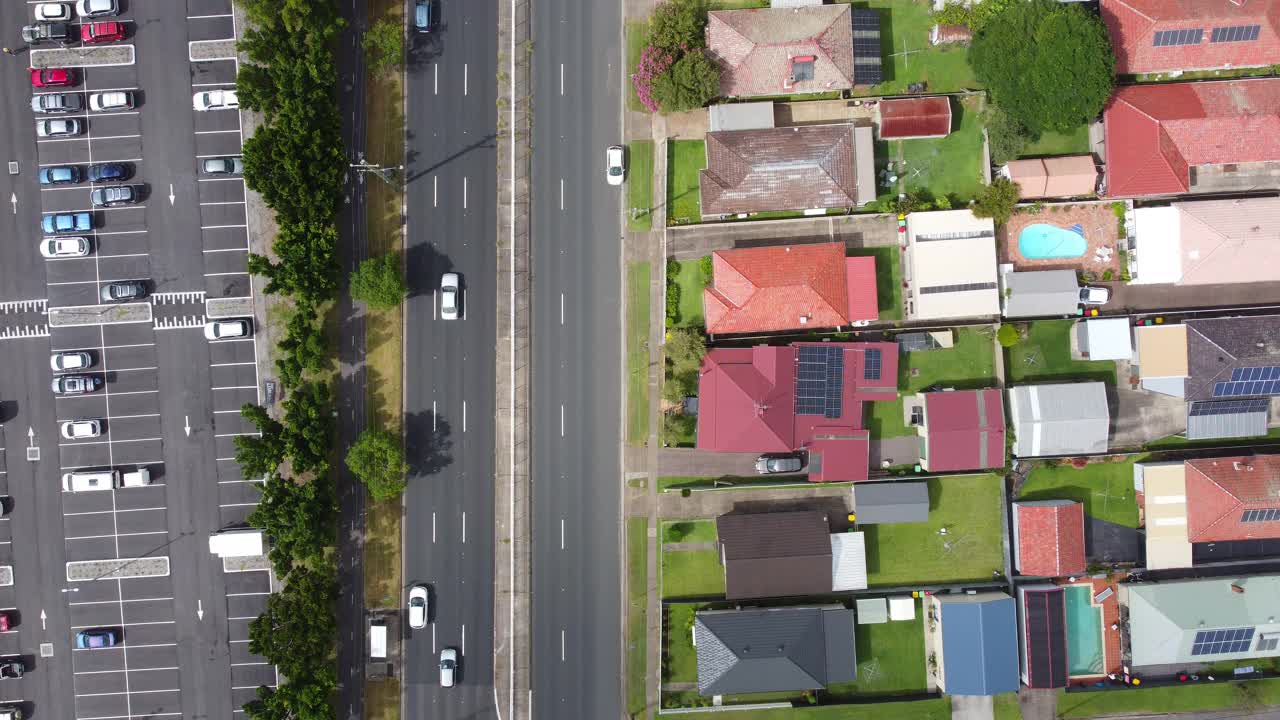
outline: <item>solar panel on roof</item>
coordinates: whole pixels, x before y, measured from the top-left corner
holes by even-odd
[[[1249,25],[1216,27],[1212,29],[1210,42],[1214,43],[1225,42],[1244,42],[1257,40],[1260,32],[1260,25]]]
[[[864,370],[864,380],[879,380],[881,377],[881,368],[882,358],[880,349],[869,349],[865,351]]]
[[[1280,394],[1280,378],[1266,379],[1238,380],[1234,379],[1239,372],[1239,377],[1254,377],[1253,368],[1247,368],[1233,371],[1233,380],[1216,382],[1213,389],[1213,397],[1241,397],[1261,395],[1275,395]],[[1274,371],[1264,374],[1259,373],[1258,377],[1275,376]]]
[[[1267,366],[1263,367],[1237,368],[1232,371],[1231,381],[1251,381],[1280,379],[1280,367],[1274,366]]]
[[[811,346],[801,345],[798,350],[795,404],[797,415],[816,415],[834,419],[842,416],[842,401],[844,358],[843,348],[837,347]]]
[[[1189,413],[1191,417],[1241,414],[1257,412],[1268,412],[1270,400],[1263,398],[1257,399],[1220,401],[1209,401],[1193,402]]]
[[[1167,47],[1198,44],[1202,41],[1204,32],[1202,28],[1165,30],[1155,32],[1153,40],[1153,47]]]
[[[855,64],[855,82],[860,85],[877,85],[884,81],[883,70],[879,57],[871,60],[856,59]]]
[[[1196,633],[1191,654],[1194,656],[1244,652],[1248,650],[1252,642],[1255,630],[1252,626],[1219,630],[1201,630]]]
[[[880,20],[879,13],[872,9],[852,9],[852,16],[853,27],[855,31],[874,31],[878,32],[880,29]]]
[[[1249,509],[1244,511],[1241,518],[1241,522],[1272,522],[1280,520],[1280,508],[1265,508],[1261,509]]]

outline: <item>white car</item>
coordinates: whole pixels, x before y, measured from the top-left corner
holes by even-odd
[[[73,19],[72,7],[70,3],[53,2],[36,3],[34,11],[36,21],[68,21]]]
[[[90,254],[90,246],[88,240],[83,237],[49,237],[42,240],[39,245],[39,250],[43,257],[51,258],[84,257]]]
[[[93,365],[92,355],[83,351],[65,351],[52,354],[50,360],[51,369],[56,372],[71,372],[88,369]]]
[[[109,91],[111,92],[90,93],[88,103],[91,110],[95,112],[106,112],[118,110],[128,110],[134,108],[134,101],[132,93],[128,91]]]
[[[214,90],[210,91],[198,92],[193,95],[193,108],[197,111],[203,111],[238,108],[238,99],[235,90]]]
[[[248,335],[250,330],[249,321],[244,319],[209,321],[204,325],[204,334],[207,340],[213,341],[244,337]]]
[[[447,647],[441,650],[439,663],[440,675],[440,683],[442,687],[448,688],[454,686],[457,667],[458,654],[456,649]]]
[[[118,0],[78,0],[77,9],[78,14],[82,17],[88,18],[97,17],[114,16],[119,13]]]
[[[624,150],[622,146],[615,145],[608,148],[606,153],[607,171],[606,175],[607,181],[610,185],[621,185],[625,178],[625,169]]]
[[[79,119],[73,118],[66,119],[50,119],[37,121],[36,126],[37,136],[43,138],[78,136],[81,132],[81,125]]]
[[[445,273],[441,280],[441,318],[447,320],[457,320],[460,312],[460,279],[458,273]]]
[[[429,606],[428,591],[426,587],[421,585],[415,585],[410,589],[408,603],[408,618],[409,626],[413,629],[423,629],[426,625],[429,613]]]
[[[1080,289],[1079,300],[1081,304],[1088,305],[1104,305],[1110,300],[1110,291],[1107,287],[1085,286]]]
[[[72,440],[98,437],[101,433],[101,426],[99,420],[78,420],[74,421],[67,421],[61,424],[61,434],[64,439]]]

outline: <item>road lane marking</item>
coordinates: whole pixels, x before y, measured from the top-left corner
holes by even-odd
[[[466,433],[467,423],[467,407],[465,399],[462,403],[462,432]]]
[[[564,326],[565,318],[565,294],[562,292],[560,295],[560,324]]]
[[[436,630],[436,626],[434,622],[432,624],[432,650],[433,656],[437,651]]]
[[[559,67],[560,94],[560,95],[564,96],[564,65],[562,62]]]
[[[563,517],[560,520],[560,549],[563,550],[565,549],[565,521]]]
[[[464,62],[464,96],[468,95],[468,65]]]
[[[433,175],[432,181],[433,187],[433,207],[437,207],[438,203],[438,176]]]
[[[432,405],[432,411],[433,431],[436,431],[437,427],[437,420],[438,416],[437,409],[437,402],[433,400]]]
[[[463,210],[467,209],[467,192],[468,180],[465,175],[463,178],[463,187],[462,200]]]
[[[564,406],[562,403],[560,406],[560,435],[562,438],[565,437],[565,415]]]
[[[562,177],[559,184],[560,188],[560,208],[562,211],[565,209],[564,202],[565,195],[564,188],[564,180]]]
[[[561,661],[564,662],[566,654],[566,633],[564,629],[562,629],[561,634]]]
[[[465,656],[465,646],[466,632],[465,623],[461,627],[461,636],[460,651],[463,656]]]
[[[436,543],[436,514],[433,510],[432,515],[432,544]]]
[[[461,518],[461,540],[465,545],[466,539],[466,512],[463,510]]]

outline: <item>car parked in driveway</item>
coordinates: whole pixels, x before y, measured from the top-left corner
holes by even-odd
[[[139,202],[139,195],[133,186],[124,185],[96,188],[91,193],[91,202],[94,207],[112,207],[135,204]]]
[[[238,98],[235,90],[214,90],[197,92],[193,96],[193,108],[197,111],[203,111],[238,108]]]
[[[113,16],[119,14],[119,6],[117,0],[78,0],[76,9],[79,15],[83,18]]]
[[[38,120],[36,124],[37,136],[41,138],[57,138],[78,136],[82,131],[81,120],[74,118],[48,119]]]
[[[426,626],[429,614],[429,597],[427,588],[422,585],[415,585],[410,590],[408,598],[408,616],[410,629],[421,629]]]
[[[42,229],[46,235],[63,234],[92,231],[93,227],[92,213],[86,212],[75,212],[73,213],[57,213],[44,215],[42,219]]]
[[[67,44],[74,42],[67,24],[59,22],[43,22],[25,26],[21,29],[21,36],[24,42],[29,45],[60,44]]]
[[[101,377],[94,375],[65,375],[55,377],[51,384],[52,393],[66,395],[76,395],[90,393],[101,387],[102,383]]]
[[[449,688],[454,686],[456,681],[457,664],[458,656],[457,650],[453,648],[447,647],[441,650],[439,663],[440,677],[440,683],[441,687]]]
[[[125,39],[124,24],[116,21],[103,21],[99,22],[88,23],[81,25],[81,40],[86,43],[96,43],[116,41]]]
[[[41,185],[51,185],[74,184],[81,182],[83,179],[83,174],[78,166],[51,166],[49,167],[41,168],[38,174],[38,180]]]
[[[30,72],[31,85],[36,88],[51,87],[73,86],[78,83],[78,77],[74,70],[58,68],[33,69]]]
[[[243,165],[242,158],[237,156],[207,158],[202,161],[202,169],[204,173],[212,175],[237,175],[243,173]]]
[[[71,3],[55,2],[42,2],[36,4],[33,11],[36,21],[68,21],[73,19],[74,15]]]
[[[1094,305],[1094,306],[1106,304],[1110,298],[1110,291],[1107,287],[1089,286],[1080,287],[1079,303],[1086,305]]]
[[[39,250],[44,258],[84,257],[90,254],[90,245],[86,237],[53,237],[45,238],[40,242]]]
[[[80,649],[93,649],[111,647],[120,642],[120,636],[116,630],[107,628],[99,628],[79,631],[75,637],[76,647]]]
[[[460,313],[460,276],[456,273],[445,273],[441,280],[441,318],[447,320],[454,320],[458,318]]]
[[[618,145],[607,147],[606,156],[606,178],[609,185],[621,185],[625,178],[625,156],[623,147]]]
[[[67,421],[62,423],[60,431],[63,438],[68,440],[83,439],[99,437],[101,433],[101,424],[99,420],[93,419],[83,420]]]
[[[90,94],[88,102],[90,110],[97,112],[105,112],[134,109],[134,94],[129,91],[111,91]]]
[[[92,356],[86,351],[64,351],[51,354],[50,361],[51,369],[56,372],[63,372],[84,370],[93,366]]]
[[[103,302],[118,302],[143,299],[147,293],[147,286],[142,280],[111,281],[103,286],[100,292],[100,297]]]
[[[0,720],[24,720],[24,714],[21,706],[16,704],[9,704],[7,705],[0,705]]]
[[[762,455],[756,460],[755,467],[757,474],[789,473],[801,471],[803,464],[803,458],[798,454],[770,454]]]
[[[116,181],[123,181],[132,177],[133,172],[132,165],[125,163],[103,163],[89,166],[88,176],[90,181],[96,183]]]
[[[251,328],[250,322],[245,319],[233,319],[229,320],[219,320],[207,322],[204,327],[204,334],[207,340],[213,341],[245,337],[249,335]]]

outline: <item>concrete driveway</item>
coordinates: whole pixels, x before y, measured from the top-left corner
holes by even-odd
[[[993,698],[989,696],[978,696],[952,695],[952,720],[993,720],[994,716],[993,705]]]
[[[668,254],[679,260],[697,258],[718,250],[738,248],[813,243],[844,242],[849,249],[898,245],[897,220],[891,215],[855,215],[744,222],[710,223],[669,228],[667,236]]]

